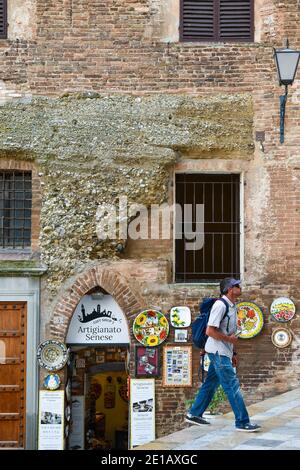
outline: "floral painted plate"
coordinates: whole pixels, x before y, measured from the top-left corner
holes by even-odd
[[[277,328],[272,332],[272,336],[271,338],[272,342],[275,346],[279,348],[283,348],[287,347],[291,344],[292,340],[292,335],[290,331],[284,328]]]
[[[160,312],[156,310],[152,310],[148,309],[150,310],[145,310],[138,315],[135,320],[133,326],[133,332],[136,339],[142,344],[146,346],[156,346],[160,344],[167,338],[169,331],[169,325],[168,321],[164,315]]]
[[[251,302],[241,302],[236,305],[237,307],[237,329],[243,332],[239,336],[239,338],[248,339],[252,338],[259,334],[263,326],[264,321],[262,312],[259,307],[255,304]]]
[[[286,297],[279,297],[273,301],[270,308],[270,312],[272,316],[276,321],[283,322],[288,322],[294,317],[296,310],[295,306],[291,299],[290,299]]]
[[[177,307],[173,307],[170,312],[170,321],[172,326],[178,328],[185,328],[190,326],[191,322],[191,312],[189,307],[181,306]]]

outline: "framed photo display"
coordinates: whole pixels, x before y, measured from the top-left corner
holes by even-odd
[[[135,377],[157,377],[160,375],[159,360],[159,350],[156,348],[137,345],[135,351]]]
[[[188,345],[183,346],[173,345],[168,345],[163,348],[163,386],[178,387],[192,387],[192,346]]]

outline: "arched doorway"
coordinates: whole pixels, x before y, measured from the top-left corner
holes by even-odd
[[[130,338],[128,317],[141,308],[142,304],[139,297],[134,294],[127,279],[111,269],[94,269],[83,274],[64,295],[55,309],[51,324],[51,328],[56,337],[61,337],[70,349],[70,360],[65,377],[67,436],[66,448],[71,449],[126,449],[128,445],[128,408],[127,383],[129,364]]]
[[[75,310],[69,326],[66,342],[70,350],[70,362],[67,373],[66,394],[70,404],[70,429],[68,435],[67,445],[68,449],[104,450],[109,449],[128,449],[128,397],[127,390],[128,368],[128,359],[130,343],[129,329],[126,318],[115,299],[103,289],[97,287],[88,292],[80,301]]]

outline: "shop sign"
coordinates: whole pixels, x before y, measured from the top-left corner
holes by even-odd
[[[104,295],[100,300],[95,300],[92,296],[88,295],[83,297],[77,306],[70,323],[66,342],[69,344],[128,344],[130,341],[128,327],[126,317],[113,297],[109,295]]]
[[[39,400],[39,422],[38,445],[38,450],[64,450],[64,391],[40,391]]]
[[[155,439],[155,379],[131,379],[130,382],[130,448],[147,443]]]

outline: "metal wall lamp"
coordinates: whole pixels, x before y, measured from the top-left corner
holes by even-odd
[[[285,94],[279,97],[280,101],[280,143],[284,143],[284,130],[285,108],[287,99],[288,91],[288,85],[292,85],[294,81],[299,61],[300,52],[289,48],[289,42],[287,38],[286,43],[286,47],[281,49],[274,49],[274,57],[277,69],[278,77],[280,86],[283,85],[285,86]]]

